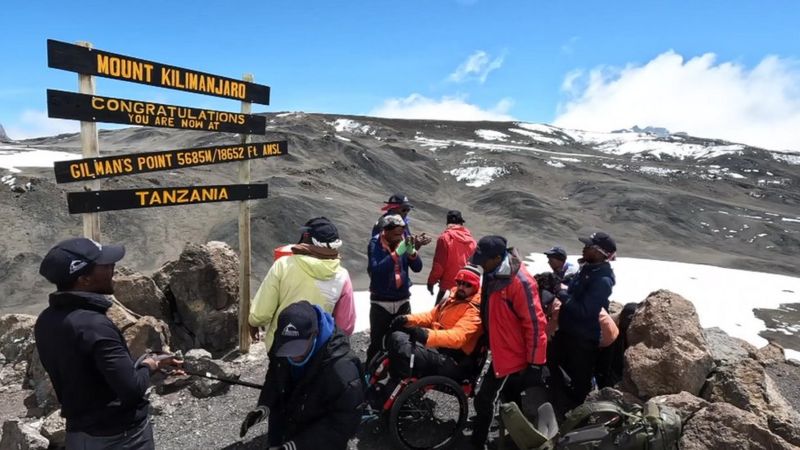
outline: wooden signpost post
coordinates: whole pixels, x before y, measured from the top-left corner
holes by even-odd
[[[100,241],[99,212],[126,209],[158,207],[229,201],[239,201],[240,296],[239,303],[239,346],[242,351],[248,351],[250,344],[248,317],[249,310],[251,261],[249,200],[268,198],[268,184],[250,184],[250,160],[288,155],[288,142],[280,141],[251,143],[251,135],[266,135],[266,117],[252,115],[252,103],[269,105],[270,87],[253,83],[253,76],[248,74],[239,80],[94,49],[90,43],[71,44],[48,39],[48,67],[79,73],[79,93],[47,90],[48,117],[80,120],[83,159],[55,163],[54,168],[57,183],[88,181],[85,191],[67,193],[67,200],[70,214],[84,214],[84,236]],[[97,122],[234,133],[241,134],[240,144],[138,153],[99,157]],[[239,184],[227,185],[150,188],[100,191],[98,179],[220,163],[239,162]],[[239,113],[171,105],[96,95],[93,76],[97,76],[237,100],[242,103]]]

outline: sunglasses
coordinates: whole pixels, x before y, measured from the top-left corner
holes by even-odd
[[[456,285],[459,286],[461,286],[469,288],[473,288],[474,286],[473,284],[463,281],[456,281]]]

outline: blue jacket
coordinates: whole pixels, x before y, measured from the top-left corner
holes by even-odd
[[[608,262],[597,264],[585,264],[569,283],[568,289],[559,291],[558,297],[562,302],[559,317],[559,332],[600,344],[600,327],[598,318],[602,308],[608,310],[610,297],[615,281],[613,270]]]
[[[395,281],[396,271],[393,255],[397,256],[394,251],[388,251],[381,243],[380,233],[371,239],[369,247],[369,263],[371,300],[386,301],[397,301],[407,299],[411,296],[409,289],[412,284],[408,272],[409,268],[414,272],[420,272],[423,266],[422,261],[418,254],[413,258],[409,258],[407,253],[398,257],[399,274],[402,285],[398,288]]]

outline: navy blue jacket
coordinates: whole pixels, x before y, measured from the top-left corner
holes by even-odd
[[[568,289],[559,291],[558,296],[562,303],[559,315],[559,325],[558,332],[589,341],[599,343],[600,337],[599,315],[602,308],[608,310],[609,300],[615,281],[613,270],[608,262],[597,264],[585,264],[569,283]]]
[[[395,279],[395,264],[391,253],[384,248],[380,241],[380,234],[371,239],[369,247],[369,263],[371,300],[386,301],[397,301],[407,299],[411,296],[409,289],[412,284],[408,272],[409,268],[414,272],[420,272],[423,266],[422,261],[418,254],[415,258],[409,258],[407,253],[399,257],[399,273],[402,284],[398,289]]]
[[[114,435],[138,425],[147,418],[149,405],[144,394],[150,383],[149,369],[145,367],[136,368],[123,336],[119,330],[105,314],[112,302],[97,294],[65,292],[57,292],[50,295],[49,306],[38,317],[34,329],[37,349],[44,367],[50,377],[61,406],[61,414],[66,420],[66,430],[85,432],[92,435]]]

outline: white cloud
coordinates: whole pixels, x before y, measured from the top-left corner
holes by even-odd
[[[57,135],[63,133],[76,133],[80,131],[80,122],[72,120],[58,119],[49,118],[46,112],[37,110],[24,110],[16,122],[9,123],[5,128],[9,138],[17,140],[37,137]]]
[[[515,120],[508,112],[513,105],[513,100],[509,98],[502,99],[494,106],[488,109],[483,109],[476,105],[467,102],[465,97],[443,97],[439,99],[430,99],[418,93],[414,93],[405,98],[393,98],[386,100],[379,106],[370,111],[369,115],[373,116],[393,118],[465,121],[511,121]]]
[[[489,54],[482,50],[478,50],[471,55],[452,73],[448,77],[448,81],[459,82],[466,81],[472,79],[477,79],[481,84],[485,82],[490,72],[500,68],[504,60],[504,54],[492,60]]]
[[[623,68],[596,67],[588,72],[572,71],[565,76],[562,88],[569,99],[559,105],[555,126],[601,131],[648,125],[665,127],[673,131],[684,131],[697,136],[723,139],[771,149],[800,149],[800,64],[796,61],[767,55],[755,68],[749,69],[738,62],[717,62],[715,55],[710,53],[687,60],[673,51],[667,51],[643,65],[629,65]]]

